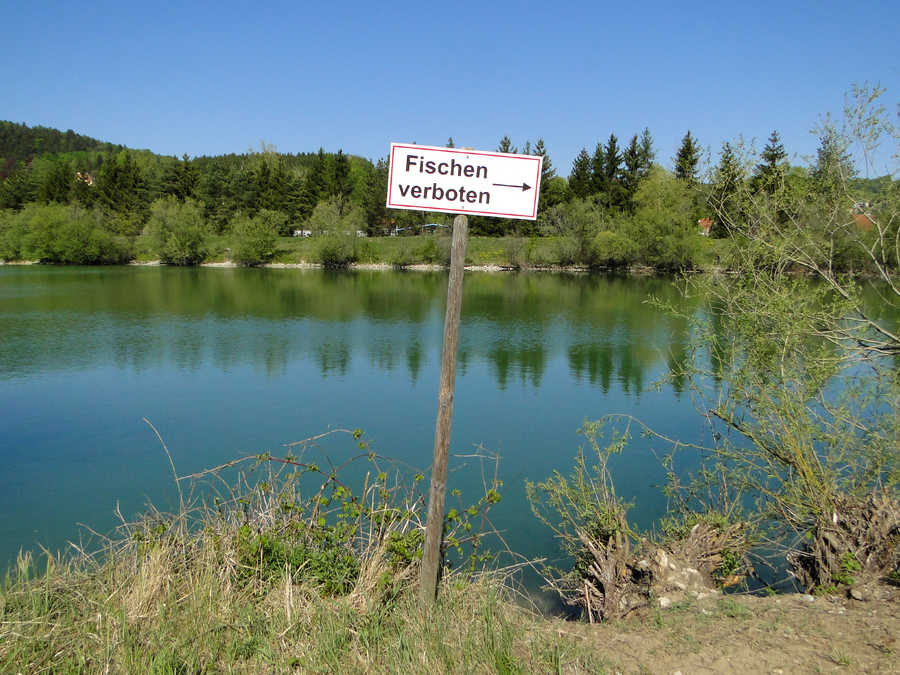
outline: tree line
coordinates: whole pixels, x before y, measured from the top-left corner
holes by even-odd
[[[285,154],[266,144],[242,154],[177,158],[116,146],[70,132],[1,122],[0,127],[0,258],[27,256],[46,261],[111,262],[130,256],[128,243],[143,235],[153,243],[161,260],[189,264],[204,259],[203,237],[222,234],[257,240],[245,257],[248,263],[264,261],[273,239],[300,230],[315,233],[363,232],[381,236],[393,230],[412,231],[426,222],[450,223],[442,214],[386,209],[385,202],[389,166],[384,157],[375,162],[342,152]],[[738,220],[750,210],[777,202],[785,219],[798,216],[805,203],[832,204],[846,196],[835,192],[841,178],[854,178],[856,169],[836,133],[823,131],[818,156],[810,167],[793,166],[776,130],[758,156],[742,143],[724,142],[716,165],[701,175],[702,145],[688,130],[671,160],[674,171],[661,167],[649,128],[645,128],[623,145],[613,132],[591,152],[583,146],[566,177],[558,176],[542,138],[518,148],[507,135],[500,139],[497,151],[537,155],[544,157],[538,219],[533,222],[470,216],[470,231],[477,235],[553,236],[557,239],[554,263],[614,267],[641,263],[668,270],[695,266],[706,245],[701,234],[724,238],[726,220]],[[887,177],[858,183],[868,197],[856,210],[877,208],[895,184]],[[97,244],[85,254],[73,255],[85,240]],[[540,264],[523,247],[522,264]],[[42,211],[61,205],[69,207],[51,215]],[[47,233],[47,220],[57,222],[56,230]]]

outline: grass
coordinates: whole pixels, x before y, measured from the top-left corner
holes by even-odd
[[[518,605],[504,572],[487,570],[475,562],[444,573],[438,603],[426,608],[418,598],[417,572],[421,541],[419,473],[411,488],[388,476],[362,442],[360,460],[372,463],[356,492],[336,477],[347,464],[324,471],[314,464],[258,456],[253,471],[266,467],[253,481],[247,472],[222,488],[234,462],[190,478],[208,480],[217,488],[202,499],[192,499],[177,476],[182,511],[168,516],[153,510],[136,522],[123,524],[95,555],[78,550],[67,559],[46,554],[39,564],[29,553],[22,554],[0,584],[0,672],[132,672],[167,673],[244,672],[517,672],[603,671],[603,664],[576,640],[542,628],[538,614]],[[448,524],[447,540],[462,540],[468,520]],[[494,500],[487,497],[469,508],[480,520]]]
[[[253,569],[249,584],[235,573],[236,551],[199,535],[187,542],[158,542],[151,547],[129,546],[110,552],[103,562],[82,559],[66,563],[53,561],[38,575],[34,561],[22,555],[15,577],[7,577],[0,595],[0,672],[291,672],[557,672],[563,667],[598,672],[603,666],[576,641],[535,628],[540,620],[515,604],[500,575],[445,578],[439,602],[428,612],[419,603],[411,576],[402,576],[402,589],[388,593],[380,582],[383,571],[376,554],[367,560],[354,586],[345,594],[331,596],[298,572],[263,578]]]

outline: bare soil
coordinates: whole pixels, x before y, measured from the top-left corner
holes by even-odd
[[[856,589],[862,601],[849,597],[816,597],[800,594],[765,597],[722,595],[678,603],[665,610],[646,610],[623,621],[589,625],[570,622],[556,626],[560,633],[576,636],[613,673],[828,673],[833,672],[900,673],[900,589],[882,584]]]

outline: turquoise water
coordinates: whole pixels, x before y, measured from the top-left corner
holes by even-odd
[[[167,458],[144,416],[159,429],[182,476],[251,453],[287,454],[283,444],[336,428],[361,428],[377,452],[425,470],[431,462],[447,275],[440,273],[144,268],[7,267],[0,269],[0,559],[4,568],[21,548],[64,549],[68,541],[97,541],[79,522],[103,533],[116,526],[116,506],[129,519],[151,502],[162,510],[174,508],[178,500]],[[451,453],[466,456],[479,446],[499,454],[504,499],[493,514],[511,548],[527,556],[548,555],[556,549],[550,532],[532,517],[524,496],[524,479],[540,480],[569,466],[582,438],[575,433],[585,420],[613,413],[633,414],[661,432],[686,440],[699,440],[705,430],[687,394],[672,386],[652,387],[686,351],[686,325],[644,303],[651,294],[681,304],[674,286],[668,280],[565,275],[467,273],[465,278]],[[619,493],[635,501],[634,520],[648,525],[665,507],[657,486],[663,477],[650,440],[638,438],[614,466]],[[450,484],[476,497],[481,471],[470,458],[453,458]],[[324,441],[321,450],[337,461],[357,451],[351,438]]]

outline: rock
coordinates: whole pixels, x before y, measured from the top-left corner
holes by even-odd
[[[853,587],[849,592],[850,597],[858,601],[867,601],[869,598],[861,589]]]
[[[660,608],[665,609],[671,606],[672,602],[668,597],[662,596],[664,597],[660,597],[658,601]]]
[[[801,600],[811,603],[815,601],[815,597],[809,594],[804,594],[800,596]]]
[[[654,561],[659,568],[664,569],[668,567],[668,557],[665,551],[661,549],[656,549],[654,556]]]

